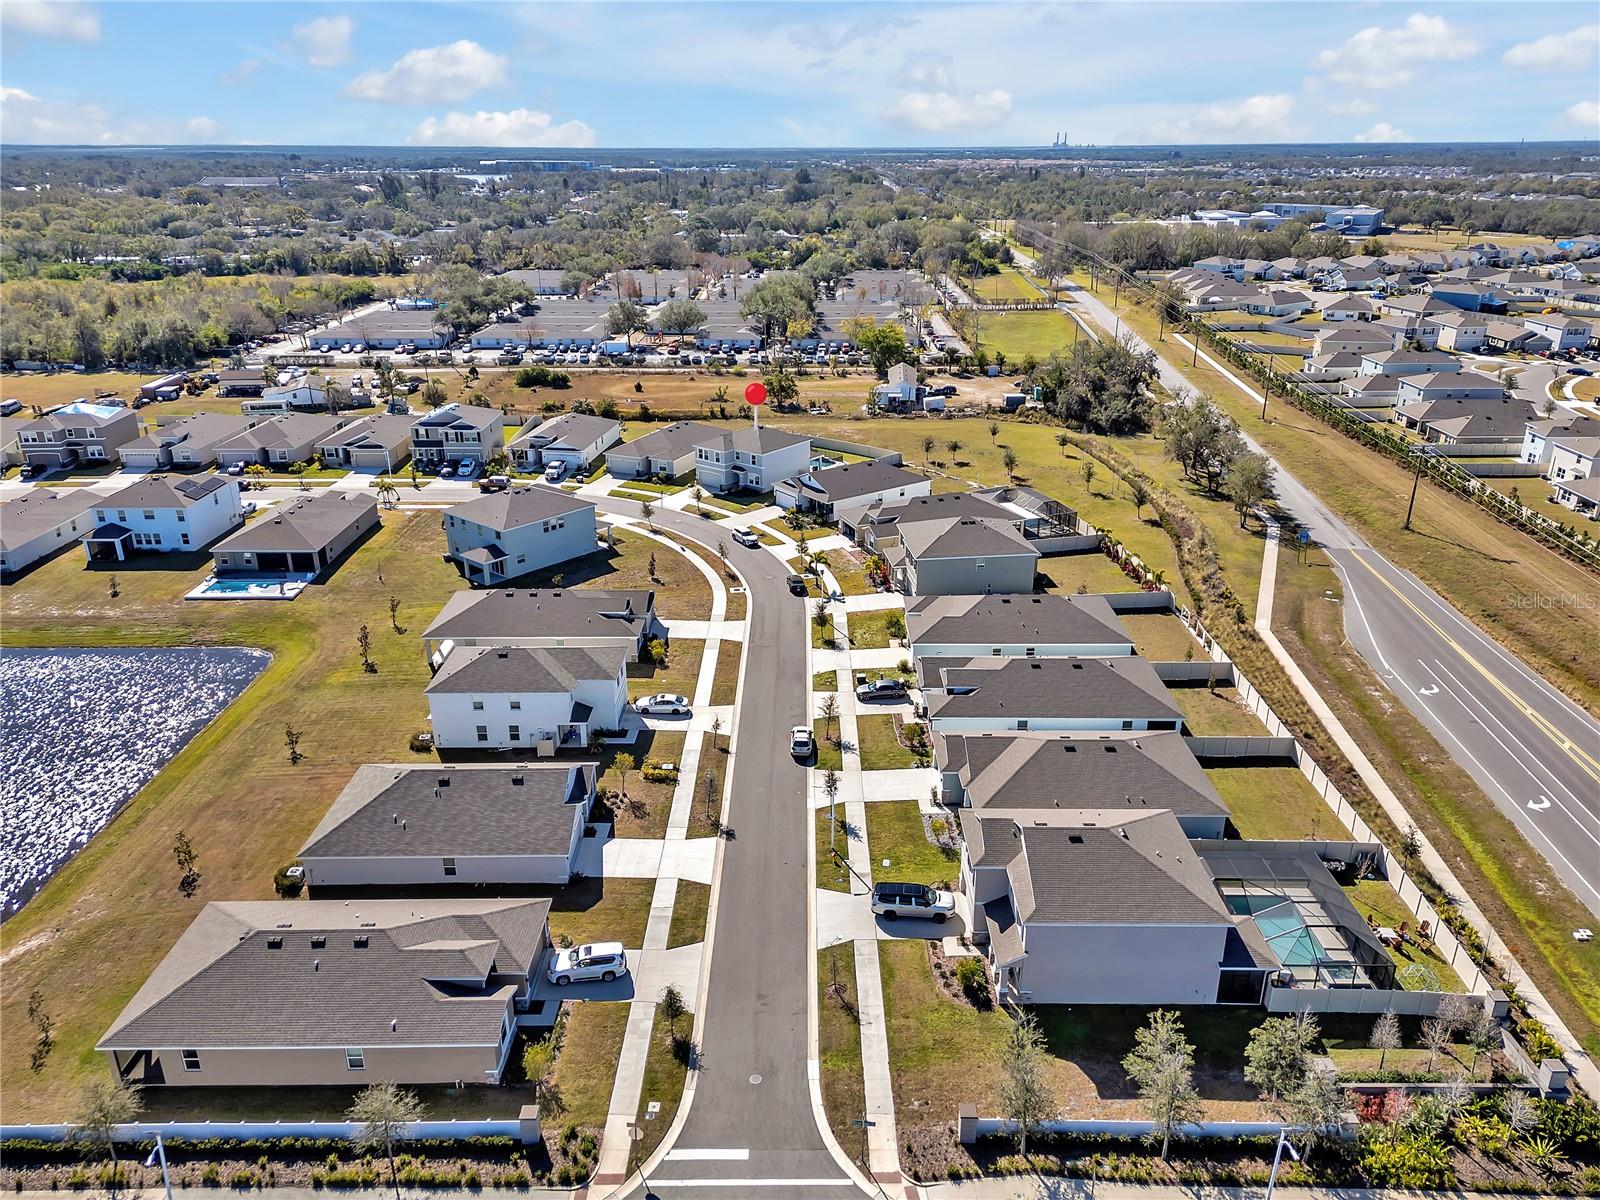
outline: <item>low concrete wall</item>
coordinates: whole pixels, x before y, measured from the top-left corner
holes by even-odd
[[[813,437],[811,441],[814,449],[861,455],[876,461],[881,461],[893,466],[900,466],[903,460],[900,453],[882,448],[840,439],[821,437]]]
[[[1133,1140],[1144,1136],[1158,1128],[1154,1122],[1137,1120],[1060,1120],[1041,1122],[1035,1132],[1062,1135],[1105,1136]],[[1279,1122],[1208,1121],[1184,1127],[1184,1136],[1204,1138],[1276,1137],[1283,1125]],[[1015,1134],[1016,1122],[1008,1119],[980,1117],[961,1121],[959,1125],[961,1132],[971,1131],[972,1140],[990,1136],[1007,1136]]]
[[[152,1140],[158,1133],[164,1138],[245,1140],[287,1138],[353,1138],[361,1127],[355,1123],[319,1121],[229,1122],[195,1122],[136,1123],[116,1126],[115,1137],[119,1142]],[[502,1120],[436,1120],[416,1122],[409,1127],[405,1136],[415,1139],[454,1140],[490,1136],[518,1138],[521,1131],[521,1123],[514,1118]],[[44,1141],[65,1141],[71,1134],[72,1126],[57,1124],[24,1124],[20,1125],[0,1125],[0,1140],[25,1139]]]
[[[1156,591],[1142,591],[1106,594],[1105,598],[1113,612],[1118,614],[1131,613],[1176,612],[1176,604],[1170,591],[1164,589]]]
[[[1072,554],[1088,552],[1098,552],[1104,536],[1097,532],[1092,534],[1051,537],[1029,538],[1027,543],[1042,555],[1063,554]]]

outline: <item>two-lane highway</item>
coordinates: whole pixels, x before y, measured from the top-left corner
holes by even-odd
[[[728,816],[729,836],[723,847],[697,1080],[687,1116],[668,1152],[648,1181],[663,1197],[805,1197],[809,1200],[859,1200],[861,1191],[830,1153],[815,1120],[809,1075],[809,994],[814,956],[809,925],[811,881],[808,855],[814,827],[808,803],[806,770],[787,751],[789,729],[809,722],[805,604],[788,592],[785,565],[764,550],[735,550],[736,563],[749,589],[749,603]],[[653,522],[663,530],[705,537],[705,521],[658,509]],[[600,508],[636,514],[637,505],[601,500]],[[636,1178],[626,1196],[643,1194]]]

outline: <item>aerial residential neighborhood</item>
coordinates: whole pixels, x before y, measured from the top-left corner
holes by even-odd
[[[1590,1195],[1600,1180],[1600,421],[1600,34],[1562,0],[1420,11],[1275,4],[755,7],[259,6],[7,4],[0,204],[0,1111],[0,1185],[17,1195],[318,1195],[1023,1200],[1086,1196]]]

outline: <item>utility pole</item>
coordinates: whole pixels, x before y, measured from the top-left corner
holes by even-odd
[[[1270,381],[1263,385],[1263,390],[1261,416],[1262,421],[1265,422],[1267,417],[1267,404],[1270,393],[1271,386]]]
[[[1408,531],[1412,529],[1412,517],[1419,484],[1423,461],[1426,456],[1426,452],[1422,446],[1413,451],[1416,463],[1414,477],[1406,517],[1402,528]]]

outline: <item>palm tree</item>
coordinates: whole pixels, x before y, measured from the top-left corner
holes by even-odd
[[[379,485],[377,492],[377,498],[380,505],[386,509],[396,509],[399,501],[399,493],[392,483],[385,482]]]

